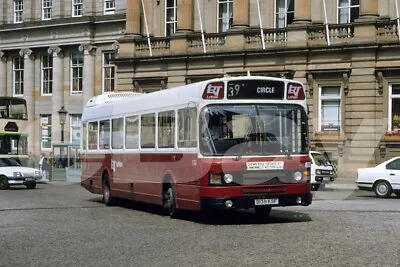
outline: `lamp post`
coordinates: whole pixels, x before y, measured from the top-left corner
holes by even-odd
[[[58,110],[59,117],[61,128],[61,142],[64,142],[64,126],[66,121],[67,109],[66,111],[63,105],[60,110]]]

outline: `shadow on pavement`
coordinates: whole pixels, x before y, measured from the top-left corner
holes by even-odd
[[[197,223],[215,225],[228,225],[251,224],[271,224],[294,223],[309,222],[313,220],[307,213],[303,213],[286,210],[284,207],[276,207],[278,208],[273,208],[269,217],[265,219],[261,219],[257,217],[253,210],[239,210],[231,211],[219,210],[203,212],[183,211],[179,212],[177,219]],[[167,217],[161,206],[127,200],[118,199],[114,206],[143,212]],[[102,203],[102,198],[100,197],[88,200],[92,202]]]

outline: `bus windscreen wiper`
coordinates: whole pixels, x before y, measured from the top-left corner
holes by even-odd
[[[236,156],[235,160],[240,160],[244,152],[244,149],[247,145],[250,139],[250,134],[252,131],[252,127],[250,126],[247,131],[246,135],[244,139],[244,141],[241,145],[241,147],[238,154]]]

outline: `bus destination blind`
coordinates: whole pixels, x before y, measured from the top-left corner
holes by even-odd
[[[276,100],[284,98],[284,82],[280,81],[266,80],[237,80],[233,81],[229,81],[227,88],[227,99],[265,99],[263,100],[269,99]]]

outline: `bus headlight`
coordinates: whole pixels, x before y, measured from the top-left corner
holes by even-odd
[[[225,173],[224,178],[225,183],[229,184],[233,182],[233,176],[230,174],[226,174]]]
[[[317,175],[321,175],[321,170],[317,169],[316,172]]]
[[[300,182],[302,180],[303,176],[301,172],[298,171],[294,173],[293,176],[293,177],[296,182]]]
[[[221,185],[222,183],[222,173],[210,173],[209,176],[209,184],[212,185]]]

